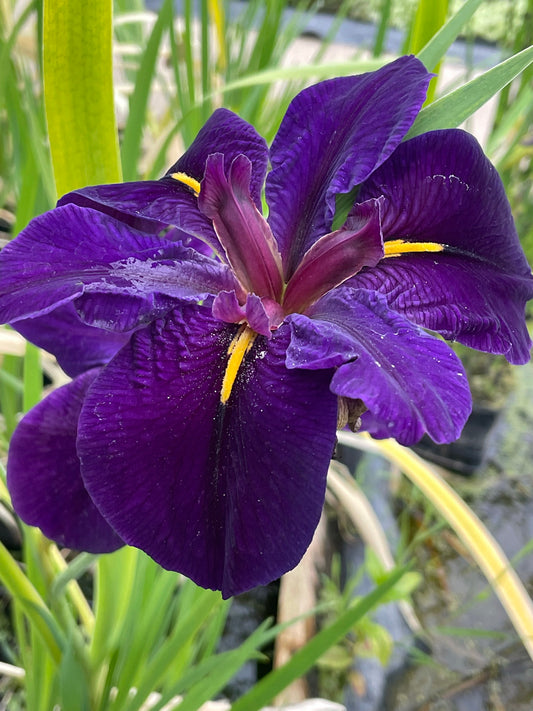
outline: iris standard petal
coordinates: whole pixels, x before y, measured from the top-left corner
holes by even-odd
[[[290,104],[271,148],[272,170],[267,177],[266,194],[270,210],[269,221],[283,257],[286,279],[290,278],[302,256],[320,236],[330,232],[335,209],[335,194],[348,192],[368,177],[393,151],[408,131],[423,103],[431,76],[417,58],[410,56],[401,58],[375,72],[327,80],[304,90]]]
[[[473,137],[461,130],[443,130],[422,135],[400,145],[390,159],[361,186],[360,199],[383,196],[382,226],[387,253],[387,241],[399,239],[409,242],[432,242],[444,245],[444,251],[429,254],[415,253],[388,258],[371,270],[364,270],[350,282],[353,286],[378,290],[385,295],[390,306],[418,324],[477,349],[504,354],[513,363],[524,363],[529,359],[530,341],[524,318],[525,302],[533,297],[533,279],[516,233],[510,209],[501,180]]]
[[[0,252],[0,322],[14,322],[20,319],[40,316],[75,299],[79,310],[87,312],[87,322],[109,330],[128,331],[147,319],[170,299],[195,298],[224,289],[229,290],[236,288],[236,280],[226,266],[195,251],[134,230],[106,215],[93,210],[67,205],[35,218],[21,234]]]
[[[203,179],[206,160],[211,153],[220,152],[224,153],[228,167],[237,155],[244,153],[252,163],[251,193],[256,204],[260,206],[262,187],[266,173],[268,150],[265,141],[250,124],[226,109],[218,109],[208,120],[190,147],[170,169],[162,180],[91,186],[78,189],[62,197],[58,203],[59,206],[73,203],[83,207],[89,207],[110,215],[136,229],[149,233],[159,233],[163,228],[173,225],[202,240],[218,253],[220,249],[211,222],[197,209],[197,200],[193,191],[181,182],[172,178],[172,174],[182,172],[199,182]]]
[[[338,366],[331,383],[331,390],[338,395],[363,401],[371,415],[362,417],[363,425],[376,437],[393,437],[403,444],[409,445],[419,440],[425,432],[438,443],[452,441],[458,437],[471,410],[471,400],[467,380],[461,363],[447,344],[429,335],[387,307],[384,297],[374,292],[341,287],[326,295],[310,309],[307,316],[295,314],[290,317],[292,335],[287,354],[287,367],[292,368],[320,368]]]
[[[214,112],[200,131],[191,146],[179,160],[171,167],[167,173],[183,172],[199,181],[203,180],[205,167],[208,156],[214,153],[223,153],[225,158],[225,169],[229,170],[230,165],[237,156],[245,155],[251,163],[250,193],[257,207],[261,208],[261,196],[267,170],[268,160],[268,147],[264,138],[259,134],[253,126],[226,108],[219,108]]]
[[[79,413],[88,388],[99,372],[94,369],[51,393],[41,402],[25,415],[15,430],[11,442],[7,466],[7,482],[15,511],[26,524],[40,527],[45,535],[63,546],[93,553],[103,553],[110,552],[122,546],[123,542],[97,510],[84,487],[80,472],[80,463],[76,450],[76,438]]]
[[[180,571],[203,586],[222,590],[226,597],[274,579],[297,563],[310,541],[322,508],[327,470],[335,439],[336,399],[329,389],[330,371],[288,371],[283,362],[289,335],[287,326],[280,327],[271,340],[258,336],[240,369],[229,400],[221,406],[220,395],[228,348],[238,328],[215,320],[206,307],[186,305],[138,332],[99,376],[86,399],[80,420],[79,448],[84,480],[93,500],[126,542],[143,549],[164,567]]]

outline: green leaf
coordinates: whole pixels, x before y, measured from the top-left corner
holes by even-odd
[[[470,19],[483,0],[467,0],[453,16],[448,21],[427,43],[417,54],[418,57],[423,63],[429,71],[433,70],[444,56],[447,50],[455,40],[463,27]]]
[[[384,49],[385,39],[387,28],[388,30],[390,16],[392,7],[392,0],[383,0],[382,2],[378,28],[374,42],[373,52],[373,56],[377,57],[381,55]]]
[[[95,581],[95,627],[91,645],[91,654],[94,665],[101,664],[103,659],[120,637],[122,627],[128,606],[128,602],[132,592],[135,570],[138,559],[142,554],[134,548],[124,547],[112,553],[99,556],[96,568]]]
[[[502,631],[482,629],[467,627],[441,626],[435,626],[431,629],[433,633],[459,637],[476,638],[498,639],[503,640],[508,639],[509,635],[509,631]]]
[[[164,30],[172,20],[172,0],[165,0],[162,6],[144,51],[136,78],[134,91],[130,99],[129,114],[124,133],[122,144],[122,161],[124,180],[134,180],[137,176],[137,162],[140,154],[142,137],[144,127],[150,89],[155,72],[159,49]]]
[[[340,193],[335,195],[335,214],[332,225],[332,230],[340,229],[346,220],[356,201],[357,195],[360,189],[360,186],[356,186],[347,193]]]
[[[35,346],[26,342],[26,347],[23,367],[24,379],[23,408],[24,412],[26,412],[40,401],[42,397],[42,387],[43,381],[40,350]]]
[[[56,185],[59,195],[86,184],[120,181],[118,142],[115,120],[112,75],[112,0],[92,0],[88,2],[72,2],[68,0],[47,0],[44,5],[44,79],[46,112]]]
[[[422,576],[415,571],[406,573],[404,577],[389,591],[385,597],[383,602],[387,603],[393,601],[408,600],[412,594],[420,585],[422,581]]]
[[[58,672],[59,689],[61,701],[61,708],[66,709],[76,709],[76,711],[89,711],[90,707],[90,697],[87,677],[80,662],[77,657],[76,652],[75,645],[71,639],[67,644],[64,650]]]
[[[410,35],[410,41],[409,48],[410,52],[416,52],[420,49],[435,35],[445,22],[448,6],[448,0],[419,0],[415,15],[412,29]]]
[[[65,588],[71,580],[77,580],[93,565],[97,559],[97,555],[86,553],[80,553],[69,563],[65,569],[54,578],[50,590],[50,597],[55,600],[59,598],[63,593]]]
[[[518,75],[533,62],[533,47],[529,47],[501,63],[464,85],[422,109],[406,137],[408,139],[435,129],[454,128],[458,126]]]
[[[319,79],[334,76],[344,76],[377,70],[385,64],[385,60],[380,58],[375,59],[360,59],[351,61],[317,64],[309,64],[302,66],[293,66],[279,67],[258,71],[231,82],[222,87],[219,91],[226,93],[233,90],[248,87],[253,87],[260,84],[270,84],[280,80],[297,79],[303,80],[312,78]]]
[[[124,708],[128,711],[137,711],[152,690],[159,686],[182,648],[188,644],[194,638],[205,621],[215,607],[222,602],[220,594],[209,590],[204,590],[196,587],[193,604],[189,608],[184,607],[181,619],[178,619],[176,626],[159,647],[146,665],[138,682],[137,694]]]
[[[169,701],[175,694],[185,692],[185,697],[180,706],[180,711],[196,711],[207,701],[217,696],[224,687],[243,665],[247,661],[257,656],[257,650],[266,643],[272,630],[268,630],[269,621],[267,620],[246,639],[237,649],[222,653],[206,660],[187,672],[172,689],[165,693],[159,703],[154,707],[154,711],[163,711],[163,705]]]
[[[54,662],[59,663],[61,656],[61,649],[63,642],[59,626],[36,589],[20,568],[4,545],[0,543],[0,579],[7,590],[20,605],[30,621],[33,628],[41,638]]]
[[[33,0],[24,9],[20,16],[14,24],[10,32],[5,39],[0,35],[0,97],[4,97],[6,93],[5,83],[10,75],[12,69],[11,64],[11,53],[18,39],[21,32],[29,17],[36,10],[36,2]],[[0,19],[7,24],[7,18],[4,13],[0,9]]]
[[[353,654],[346,648],[339,644],[332,647],[320,657],[320,658],[317,662],[318,668],[330,671],[344,672],[350,668],[353,662]]]
[[[448,9],[448,0],[419,0],[409,37],[409,44],[408,53],[417,53],[439,30],[445,22]],[[430,103],[434,100],[438,75],[438,65],[435,65],[437,76],[432,77],[427,91],[426,104]]]
[[[396,584],[406,571],[406,568],[399,568],[392,573],[384,583],[360,600],[352,607],[345,612],[332,624],[322,630],[302,648],[295,653],[289,662],[265,676],[248,692],[233,704],[231,711],[257,711],[291,683],[304,674],[312,667],[323,653],[343,638],[352,627],[380,602],[389,590]]]

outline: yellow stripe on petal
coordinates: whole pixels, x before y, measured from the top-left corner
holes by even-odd
[[[190,188],[195,192],[196,196],[198,196],[200,192],[200,182],[185,173],[181,172],[171,173],[170,177],[186,185]]]
[[[444,245],[438,243],[428,242],[408,242],[400,239],[384,242],[384,257],[393,257],[400,256],[407,253],[434,253],[444,251]]]
[[[227,352],[229,357],[224,376],[221,391],[220,400],[223,405],[227,402],[231,394],[234,383],[236,379],[239,368],[245,356],[251,348],[258,334],[247,325],[243,325],[239,330],[231,342]]]

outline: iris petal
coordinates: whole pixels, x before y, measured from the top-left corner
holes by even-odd
[[[127,331],[148,320],[161,309],[166,310],[169,299],[198,298],[223,289],[235,289],[236,280],[226,266],[181,245],[138,232],[97,211],[68,205],[49,212],[37,218],[11,243],[4,248],[0,262],[0,321],[7,322],[44,315],[54,309],[76,299],[79,313],[86,312],[87,323],[112,330]]]
[[[287,367],[292,368],[318,368],[339,366],[331,382],[331,389],[338,395],[363,401],[371,414],[362,416],[363,425],[376,437],[393,437],[403,444],[411,444],[419,440],[426,431],[436,442],[452,441],[458,437],[471,410],[471,400],[466,377],[460,361],[445,343],[429,335],[388,308],[382,296],[372,292],[341,287],[325,296],[309,310],[309,316],[291,315],[292,338],[287,354]]]
[[[49,352],[54,354],[59,364],[68,376],[74,377],[85,371],[108,362],[127,341],[130,336],[129,332],[117,332],[105,330],[82,323],[72,301],[48,313],[38,318],[24,319],[16,322],[16,330],[31,342]]]
[[[479,349],[504,354],[513,363],[523,363],[528,360],[531,345],[524,318],[525,302],[533,297],[533,280],[517,236],[508,202],[500,178],[473,137],[460,130],[444,130],[425,134],[402,144],[388,161],[361,186],[360,199],[383,196],[383,231],[385,240],[401,239],[417,242],[436,242],[449,246],[442,252],[431,254],[412,254],[389,258],[371,270],[364,270],[349,282],[352,286],[378,290],[385,295],[390,306],[413,321],[442,335]]]
[[[182,229],[189,234],[200,238],[213,248],[220,248],[210,222],[198,210],[196,197],[193,192],[181,183],[169,177],[165,177],[160,180],[144,181],[92,186],[81,188],[62,197],[58,202],[58,207],[70,204],[93,209],[108,215],[137,230],[156,235],[169,226],[174,226]]]
[[[289,335],[287,326],[282,326],[269,341],[259,335],[239,371],[227,405],[220,405],[220,393],[229,344],[238,329],[213,319],[208,308],[186,305],[137,333],[106,368],[89,393],[80,420],[79,449],[85,483],[93,499],[128,543],[140,547],[164,567],[182,572],[203,586],[220,589],[226,597],[272,580],[296,564],[310,542],[322,508],[328,464],[335,440],[336,398],[329,390],[330,371],[287,371],[283,361]]]
[[[200,182],[204,176],[205,166],[208,156],[214,153],[223,153],[225,160],[225,169],[229,170],[230,165],[237,156],[245,155],[251,163],[250,190],[251,195],[257,207],[261,208],[261,196],[267,169],[268,159],[268,149],[265,139],[259,135],[253,126],[229,110],[221,108],[215,111],[200,131],[191,146],[179,160],[171,167],[167,173],[182,172],[195,178]]]
[[[271,148],[272,170],[267,177],[266,194],[270,210],[269,221],[283,257],[286,278],[290,278],[302,256],[319,237],[330,232],[335,209],[335,194],[348,192],[364,180],[391,155],[412,124],[424,100],[430,76],[420,61],[411,56],[401,58],[375,72],[325,81],[303,90],[290,104]]]
[[[76,450],[76,439],[78,419],[84,396],[99,371],[93,369],[70,383],[54,391],[23,418],[16,429],[11,440],[7,469],[7,481],[15,511],[27,524],[40,527],[44,534],[62,546],[94,553],[110,552],[122,546],[123,542],[96,509],[83,484],[80,471],[80,463]]]

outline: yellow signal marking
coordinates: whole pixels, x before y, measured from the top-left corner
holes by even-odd
[[[220,400],[223,405],[227,402],[231,394],[234,383],[236,379],[239,368],[245,356],[251,348],[258,334],[245,323],[239,330],[229,345],[227,353],[229,357],[224,376],[221,391]]]
[[[171,173],[170,177],[186,185],[193,190],[197,197],[200,192],[200,182],[185,173],[181,172]]]
[[[384,242],[384,257],[392,257],[399,256],[406,253],[419,253],[430,252],[434,253],[444,251],[444,245],[438,243],[428,242],[407,242],[400,239]]]

